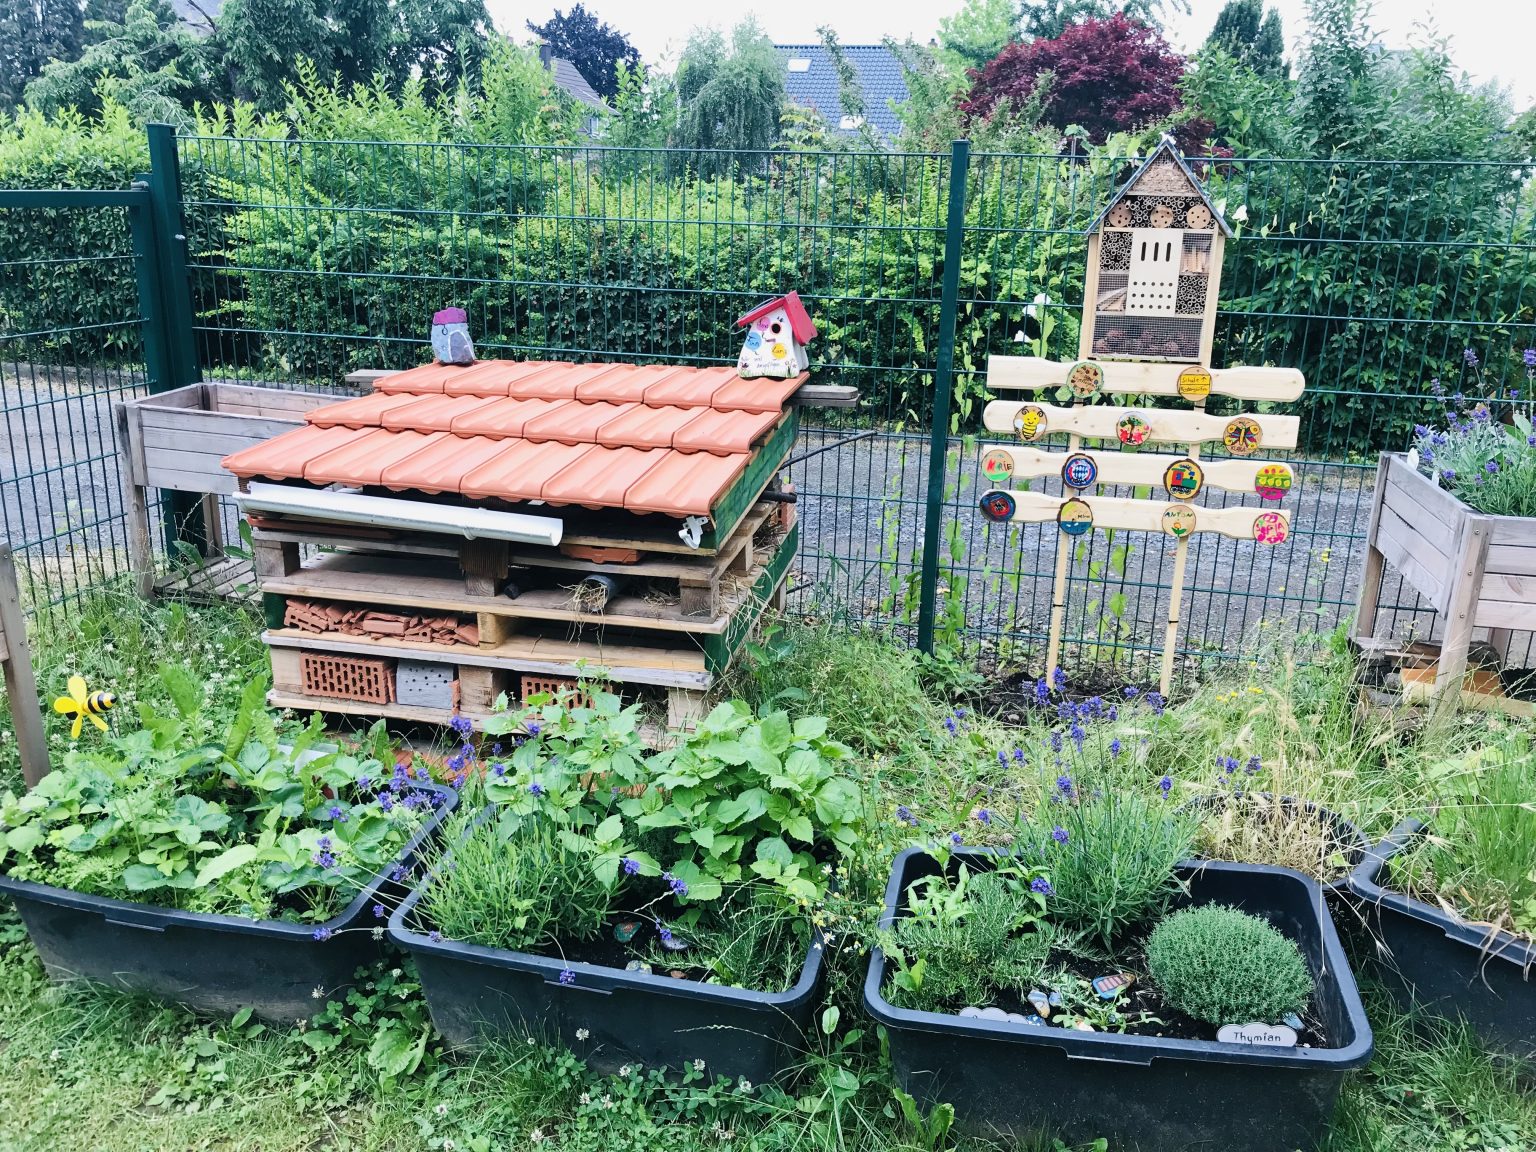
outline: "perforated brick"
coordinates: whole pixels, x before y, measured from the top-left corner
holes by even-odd
[[[566,700],[569,707],[590,707],[592,703],[590,694],[582,689],[578,680],[564,678],[523,675],[521,679],[521,697],[525,702],[532,694],[547,693],[553,698]]]
[[[372,704],[388,704],[394,701],[394,676],[390,661],[381,658],[338,655],[304,652],[301,661],[303,690],[308,695],[351,700]]]

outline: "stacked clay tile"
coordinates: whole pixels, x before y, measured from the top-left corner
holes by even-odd
[[[479,645],[479,629],[475,623],[453,615],[431,615],[396,613],[375,609],[350,609],[334,603],[291,599],[285,605],[284,626],[317,633],[336,633],[358,637],[387,638],[418,643],[446,645],[457,644],[475,646]]]

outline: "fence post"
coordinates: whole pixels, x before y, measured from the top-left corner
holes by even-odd
[[[175,128],[169,124],[152,123],[147,126],[150,170],[140,178],[149,193],[151,252],[150,296],[143,301],[146,318],[146,365],[151,377],[151,392],[167,391],[200,382],[201,376],[193,338],[193,318]],[[211,537],[202,498],[196,494],[165,491],[162,496],[166,545],[174,554],[179,543],[192,546],[202,555],[209,553]],[[146,279],[141,275],[141,293]]]
[[[952,142],[937,356],[936,360],[919,598],[918,645],[921,651],[932,654],[936,614],[940,532],[951,415],[952,383],[970,146],[966,139]]]

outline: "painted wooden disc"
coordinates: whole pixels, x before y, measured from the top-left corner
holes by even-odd
[[[1067,384],[1074,395],[1080,398],[1088,398],[1099,392],[1104,384],[1104,374],[1101,366],[1091,361],[1082,361],[1074,365],[1068,373]]]
[[[1265,464],[1258,469],[1255,479],[1255,491],[1264,500],[1280,500],[1294,486],[1294,475],[1290,467],[1283,463],[1274,462]]]
[[[1016,502],[1011,494],[1005,491],[993,489],[983,494],[979,500],[979,508],[985,518],[994,522],[1005,522],[1011,520],[1016,510]]]
[[[1110,225],[1117,228],[1126,228],[1131,226],[1133,222],[1133,215],[1131,207],[1127,204],[1121,203],[1114,206],[1109,213],[1107,219]]]
[[[1262,512],[1254,521],[1254,538],[1258,543],[1272,545],[1282,543],[1287,538],[1288,530],[1286,519],[1277,512]]]
[[[1196,524],[1196,513],[1191,507],[1180,505],[1168,505],[1162,513],[1162,530],[1167,534],[1177,539],[1182,539],[1194,532]]]
[[[1186,214],[1186,223],[1189,228],[1196,229],[1205,229],[1211,226],[1213,219],[1211,212],[1204,204],[1197,203],[1189,208]]]
[[[1151,432],[1151,426],[1145,418],[1137,413],[1127,413],[1117,423],[1116,428],[1117,436],[1122,443],[1131,446],[1139,446],[1146,441]]]
[[[1186,458],[1175,461],[1167,467],[1164,476],[1164,486],[1170,497],[1179,500],[1189,500],[1195,497],[1203,486],[1203,469],[1196,461]]]
[[[1223,441],[1226,447],[1233,455],[1245,457],[1253,454],[1261,445],[1261,430],[1257,421],[1250,417],[1240,416],[1231,420],[1226,426],[1223,437]]]
[[[1048,421],[1045,411],[1037,405],[1028,404],[1021,407],[1014,417],[1014,428],[1022,440],[1030,442],[1043,438],[1048,433]]]
[[[1012,455],[1004,449],[991,449],[984,455],[981,465],[982,474],[989,482],[998,483],[1006,481],[1013,475],[1015,465]]]
[[[1082,490],[1089,487],[1095,483],[1099,471],[1098,466],[1091,456],[1084,453],[1075,453],[1066,458],[1061,473],[1064,484],[1069,488]]]
[[[1156,205],[1150,214],[1149,221],[1153,228],[1171,228],[1175,221],[1175,212],[1169,205]]]
[[[1212,384],[1212,375],[1205,367],[1196,366],[1183,369],[1177,379],[1177,391],[1180,396],[1189,402],[1199,402],[1204,400],[1210,395]]]
[[[1063,502],[1058,511],[1058,524],[1061,531],[1068,536],[1082,536],[1092,529],[1093,515],[1091,507],[1086,501],[1076,497],[1072,497]]]

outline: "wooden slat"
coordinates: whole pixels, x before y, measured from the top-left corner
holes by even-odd
[[[1097,496],[1083,496],[1094,512],[1094,528],[1137,531],[1162,532],[1162,515],[1172,502]],[[1180,504],[1195,513],[1195,532],[1214,532],[1236,539],[1253,539],[1255,520],[1268,510],[1238,507],[1212,508]],[[1013,522],[1036,523],[1054,521],[1063,502],[1062,497],[1027,491],[1013,491],[1012,495],[1017,505]],[[1278,514],[1289,525],[1289,514],[1281,510]]]
[[[293,709],[302,713],[319,712],[368,717],[382,717],[439,726],[445,725],[452,714],[448,710],[391,703],[382,705],[312,696],[275,689],[268,693],[267,701],[270,707]],[[461,710],[461,714],[470,720],[475,729],[482,729],[490,714]]]
[[[860,400],[860,393],[857,388],[847,385],[825,384],[812,384],[808,383],[801,386],[788,400],[789,405],[800,407],[857,408]]]
[[[37,689],[11,548],[0,543],[0,659],[24,781],[29,786],[35,785],[50,769],[44,721],[38,702]]]
[[[1294,368],[1238,366],[1211,370],[1211,393],[1251,402],[1291,402],[1301,397],[1305,384],[1303,374]],[[988,358],[987,387],[993,390],[1034,390],[1059,388],[1066,385],[1068,373],[1075,362],[1055,361],[1041,358],[993,355]],[[1094,360],[1104,372],[1104,391],[1111,394],[1143,394],[1161,396],[1178,396],[1177,379],[1189,364]],[[1218,277],[1214,274],[1209,279],[1214,284]]]
[[[191,451],[220,460],[225,456],[263,442],[271,437],[297,427],[293,424],[277,426],[280,430],[271,432],[265,430],[275,422],[264,420],[250,420],[251,424],[258,426],[251,435],[238,426],[232,431],[228,426],[218,427],[211,425],[204,429],[192,427],[162,427],[146,422],[141,429],[146,453]],[[244,418],[217,415],[213,420],[230,421]]]
[[[1161,486],[1168,466],[1187,458],[1179,455],[1136,452],[1097,451],[1088,453],[1099,466],[1098,485],[1149,485],[1156,488]],[[1233,458],[1199,461],[1207,485],[1229,491],[1253,493],[1258,469],[1274,462],[1261,460]],[[1070,453],[1027,447],[983,445],[982,454],[1005,453],[1013,460],[1015,477],[1038,478],[1059,476],[1063,465]]]
[[[1491,531],[1491,546],[1498,545],[1508,547],[1536,548],[1536,517],[1489,516]]]
[[[1407,465],[1403,457],[1395,455],[1390,457],[1382,503],[1432,541],[1441,552],[1450,553],[1460,528],[1460,523],[1469,512],[1456,497]]]
[[[1150,428],[1147,440],[1152,443],[1192,443],[1222,440],[1227,425],[1235,417],[1215,416],[1199,411],[1125,407],[1102,405],[1065,407],[1039,403],[1047,418],[1047,434],[1068,433],[1094,439],[1117,440],[1116,425],[1123,416],[1134,414],[1147,421]],[[1299,434],[1299,417],[1293,415],[1249,414],[1260,427],[1261,449],[1287,449],[1296,447]],[[1015,416],[1028,403],[1019,401],[991,401],[984,410],[984,424],[989,431],[1013,433]]]
[[[304,521],[293,520],[293,530],[277,530],[262,528],[252,528],[253,539],[314,546],[319,548],[352,551],[362,554],[400,554],[457,559],[458,546],[431,542],[442,538],[412,537],[388,540],[343,535],[337,526],[316,524],[314,531],[303,530]]]
[[[259,416],[277,419],[288,418],[300,423],[304,414],[315,409],[338,401],[347,397],[328,393],[282,388],[262,388],[220,381],[206,383],[208,410],[215,412],[249,411]]]
[[[1494,544],[1490,546],[1488,553],[1487,571],[1520,576],[1536,576],[1536,547],[1518,547]]]
[[[1476,604],[1474,617],[1476,627],[1497,628],[1524,631],[1536,631],[1536,604],[1529,600],[1516,601],[1482,598]]]
[[[1377,535],[1377,547],[1387,562],[1399,571],[1415,589],[1439,610],[1444,610],[1447,575],[1449,570],[1449,559],[1425,545],[1423,538],[1412,532],[1394,515],[1384,509]]]
[[[187,471],[154,463],[146,472],[145,484],[150,487],[197,493],[233,494],[236,490],[235,478],[227,472],[204,469]],[[186,454],[176,454],[180,457]]]

